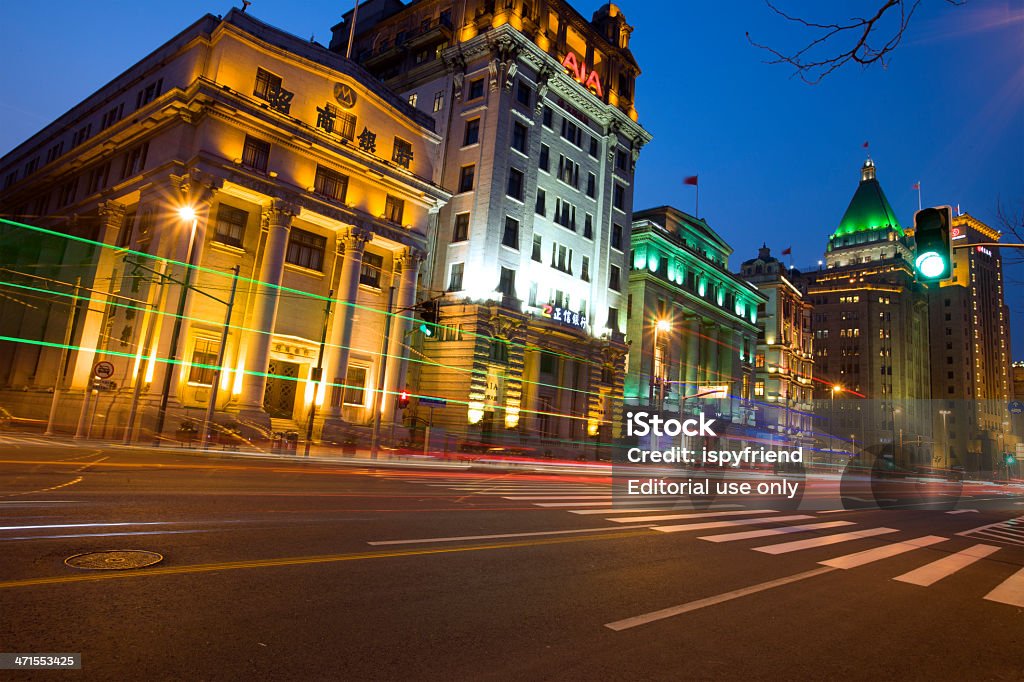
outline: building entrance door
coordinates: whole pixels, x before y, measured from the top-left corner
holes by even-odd
[[[265,392],[263,406],[268,415],[274,418],[290,419],[293,417],[299,364],[282,361],[271,360],[268,367],[268,375]]]

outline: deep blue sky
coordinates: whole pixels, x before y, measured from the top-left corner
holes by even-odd
[[[763,239],[777,251],[792,245],[796,265],[815,265],[855,189],[868,140],[880,180],[902,223],[910,223],[917,200],[912,184],[921,180],[925,205],[952,204],[995,226],[997,201],[1019,210],[1024,206],[1024,9],[1020,0],[973,0],[957,8],[941,0],[923,0],[905,39],[886,69],[847,67],[814,87],[792,78],[788,67],[765,65],[766,54],[748,45],[744,33],[777,46],[798,45],[802,37],[759,1],[742,0],[724,11],[722,2],[623,0],[620,5],[634,29],[631,47],[644,72],[636,85],[640,120],[655,136],[638,164],[635,209],[669,203],[693,212],[694,189],[680,184],[685,175],[700,174],[701,213],[736,249],[731,266],[751,256]],[[6,152],[205,13],[227,13],[231,3],[188,0],[165,2],[90,1],[0,2],[0,35],[8,57],[0,76],[0,154]],[[330,28],[351,5],[351,0],[256,0],[248,11],[260,19],[301,36],[328,43]],[[1009,269],[1005,292],[1013,320],[1014,358],[1024,360],[1024,265]],[[826,12],[816,18],[840,19],[866,13],[878,0],[815,2],[778,0],[794,12]],[[575,5],[588,18],[602,2],[576,0]]]

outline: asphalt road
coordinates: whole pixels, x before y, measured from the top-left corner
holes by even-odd
[[[81,672],[0,671],[0,679],[53,679],[71,674],[87,679],[301,679],[384,680],[685,679],[1024,680],[1024,529],[1006,521],[1024,516],[1024,499],[1004,492],[961,501],[957,513],[911,510],[840,511],[764,510],[729,507],[648,512],[610,508],[607,482],[584,477],[343,467],[325,462],[283,461],[34,442],[0,444],[0,653],[81,652]],[[110,549],[141,549],[163,554],[162,563],[134,571],[82,571],[63,564],[69,555]]]

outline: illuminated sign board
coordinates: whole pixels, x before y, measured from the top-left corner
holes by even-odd
[[[992,256],[992,252],[988,249],[984,247],[980,246],[976,246],[976,252],[984,254],[990,257]]]
[[[562,65],[568,69],[570,75],[578,82],[598,96],[599,98],[603,98],[603,90],[596,70],[588,71],[585,63],[583,59],[579,58],[572,52],[568,52],[562,60]]]
[[[962,226],[955,226],[950,228],[950,239],[955,240],[962,239],[967,237],[966,229]]]
[[[586,315],[575,312],[550,304],[544,304],[541,308],[541,315],[555,322],[560,322],[566,325],[580,329],[585,330],[587,326],[587,319]]]

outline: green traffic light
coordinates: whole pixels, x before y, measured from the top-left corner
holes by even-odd
[[[931,279],[940,278],[946,273],[947,267],[946,262],[939,253],[933,251],[929,251],[916,256],[915,265],[919,272],[925,277]]]
[[[424,336],[429,338],[433,336],[433,330],[430,325],[424,322],[419,325],[419,329]]]

